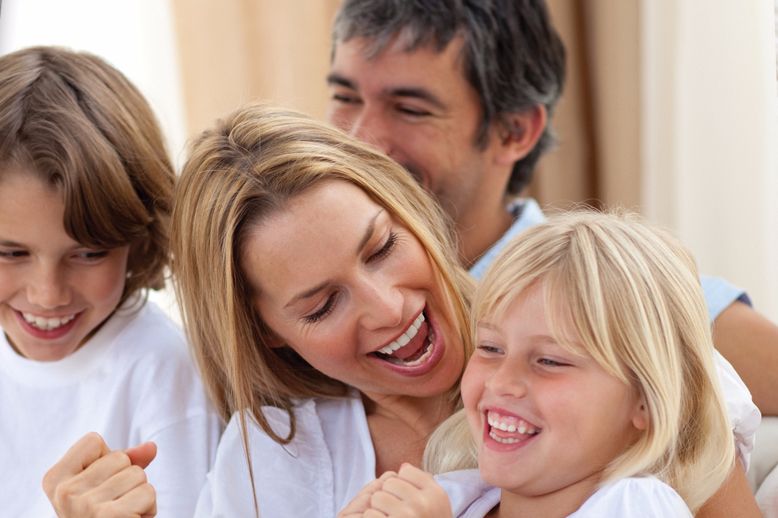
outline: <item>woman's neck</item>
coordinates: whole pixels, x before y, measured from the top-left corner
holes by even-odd
[[[455,405],[450,401],[449,393],[431,398],[415,398],[402,396],[369,395],[363,394],[362,398],[367,416],[368,424],[376,456],[376,475],[380,476],[383,472],[390,470],[397,471],[403,462],[408,462],[417,466],[421,464],[423,452],[430,434],[444,420],[452,414]]]

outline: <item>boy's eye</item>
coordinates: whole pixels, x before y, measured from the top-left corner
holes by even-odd
[[[106,250],[89,250],[87,251],[78,252],[75,256],[77,259],[82,260],[87,262],[96,261],[103,258],[107,256],[109,252]]]
[[[0,250],[0,258],[7,259],[16,259],[28,256],[28,252],[24,250]]]

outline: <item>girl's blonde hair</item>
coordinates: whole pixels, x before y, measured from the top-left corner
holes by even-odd
[[[601,482],[643,474],[655,475],[675,488],[694,512],[722,485],[734,463],[734,440],[720,392],[706,308],[693,259],[677,240],[666,232],[638,221],[637,216],[580,211],[553,217],[546,223],[530,229],[510,243],[488,270],[474,297],[473,322],[499,319],[513,300],[537,283],[543,283],[549,326],[559,343],[574,350],[582,349],[609,373],[637,390],[645,401],[650,423],[635,443],[610,463]],[[430,469],[439,470],[474,465],[472,437],[467,445],[448,443],[446,437],[463,437],[464,419],[459,414],[437,429],[425,458]]]
[[[257,103],[237,110],[195,139],[178,184],[172,227],[173,268],[176,290],[189,340],[211,398],[224,419],[239,410],[245,445],[245,413],[279,444],[291,441],[295,433],[294,400],[313,396],[344,397],[349,387],[317,371],[289,348],[270,348],[271,331],[252,305],[250,286],[240,265],[242,246],[249,231],[275,211],[283,211],[289,200],[326,180],[338,180],[357,185],[417,238],[430,257],[438,282],[443,287],[452,320],[469,355],[470,336],[467,295],[470,282],[466,272],[459,267],[451,233],[441,210],[402,168],[382,154],[339,131],[295,112]],[[282,437],[271,428],[262,410],[265,405],[281,408],[290,416],[290,432]],[[452,387],[452,396],[457,393],[458,387]]]
[[[0,170],[14,166],[26,169],[59,190],[65,199],[64,227],[70,237],[83,245],[98,248],[130,247],[125,286],[120,304],[144,288],[161,288],[164,284],[164,271],[168,261],[168,234],[175,175],[166,152],[163,139],[152,110],[139,91],[117,70],[95,55],[54,47],[30,47],[0,57]]]

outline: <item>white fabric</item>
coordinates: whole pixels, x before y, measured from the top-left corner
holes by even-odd
[[[292,442],[283,447],[274,441],[252,420],[247,418],[248,438],[257,498],[262,518],[301,516],[310,517],[332,518],[353,498],[362,487],[375,478],[375,454],[362,401],[357,396],[344,399],[311,399],[300,402],[295,409],[297,431]],[[198,501],[195,517],[225,517],[254,516],[254,505],[237,413],[229,423],[220,441],[214,465]],[[267,408],[265,413],[274,431],[283,437],[287,434],[289,426],[287,414],[275,408]]]
[[[190,360],[182,333],[155,305],[147,303],[140,309],[119,309],[88,342],[74,353],[57,362],[37,362],[21,357],[11,348],[4,333],[0,333],[0,444],[4,445],[0,459],[0,516],[38,518],[53,517],[54,513],[41,487],[42,476],[81,436],[90,431],[101,433],[110,448],[121,449],[152,439],[158,446],[158,456],[145,471],[158,496],[158,518],[191,516],[198,493],[213,458],[220,431],[219,419],[208,407],[203,389]]]
[[[682,498],[668,485],[653,477],[632,477],[616,481],[601,488],[586,500],[578,510],[568,516],[572,518],[595,518],[608,517],[631,518],[651,518],[692,517],[691,513]],[[464,470],[440,475],[435,478],[446,491],[449,496],[452,506],[453,516],[461,518],[482,518],[500,502],[500,488],[489,487],[481,480],[477,470]]]

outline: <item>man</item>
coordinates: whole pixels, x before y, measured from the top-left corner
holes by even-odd
[[[516,198],[529,181],[539,157],[554,141],[548,124],[564,82],[564,49],[542,0],[345,0],[334,23],[331,71],[327,78],[332,92],[328,116],[334,124],[383,150],[402,165],[435,196],[452,218],[459,236],[461,259],[478,277],[508,239],[544,218],[534,200]],[[716,278],[703,279],[711,316],[715,318],[714,340],[719,351],[737,368],[764,414],[778,414],[778,394],[770,387],[778,368],[778,328],[749,308],[745,294]],[[705,510],[707,516],[749,516],[749,492],[741,469],[726,488]]]

